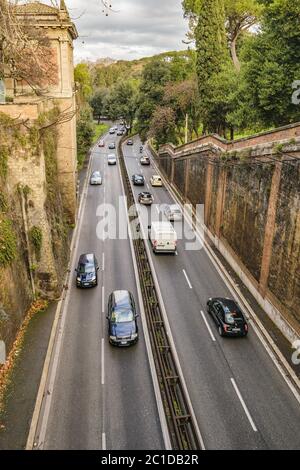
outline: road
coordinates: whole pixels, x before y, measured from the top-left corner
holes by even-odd
[[[79,234],[78,246],[72,266],[74,270],[75,263],[81,253],[95,252],[100,268],[97,288],[85,290],[75,288],[75,272],[69,290],[69,301],[66,305],[67,310],[63,336],[45,435],[44,449],[112,449],[116,450],[133,449],[163,449],[164,446],[141,321],[139,320],[140,340],[136,346],[126,349],[118,349],[108,345],[106,313],[108,296],[113,290],[122,289],[130,290],[138,303],[137,291],[129,240],[101,240],[95,229],[100,220],[96,211],[102,203],[117,205],[122,189],[118,166],[107,166],[108,143],[116,140],[115,136],[105,136],[106,147],[102,149],[95,147],[91,157],[91,170],[100,169],[103,176],[103,186],[89,187]],[[123,205],[120,215],[126,225],[126,213]]]
[[[186,250],[186,238],[178,242],[178,256],[152,255],[155,268],[168,316],[174,341],[195,413],[207,449],[300,449],[300,409],[299,404],[276,368],[258,337],[251,327],[248,337],[239,339],[221,338],[213,322],[206,312],[207,298],[220,296],[231,297],[224,281],[218,273],[204,249],[193,251]],[[129,174],[142,173],[146,179],[146,186],[142,190],[150,190],[154,196],[155,204],[170,204],[175,202],[165,188],[151,188],[149,182],[151,175],[157,173],[152,167],[140,166],[139,139],[135,137],[133,148],[124,144],[123,149]],[[157,209],[151,208],[155,220],[159,219]],[[146,231],[148,223],[147,217],[143,217],[143,224]],[[134,187],[135,196],[141,191],[141,187]],[[150,213],[151,209],[143,206],[142,211]]]

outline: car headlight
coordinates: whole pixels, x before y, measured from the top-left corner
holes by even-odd
[[[79,277],[77,277],[77,281],[80,282],[81,280],[81,278]]]
[[[95,281],[96,280],[96,276],[93,276],[91,279],[91,281]]]
[[[138,335],[139,334],[135,333],[131,335],[131,340],[135,340],[138,336]]]
[[[116,336],[110,336],[110,340],[115,341],[116,341],[117,337],[116,339]]]

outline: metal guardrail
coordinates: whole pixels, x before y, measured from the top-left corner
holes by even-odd
[[[200,450],[201,446],[196,429],[189,407],[187,398],[184,391],[169,339],[160,304],[146,249],[145,242],[141,236],[137,236],[137,230],[133,235],[133,242],[137,263],[145,311],[153,355],[168,426],[173,450]],[[119,144],[120,167],[127,199],[127,205],[131,230],[133,231],[136,225],[132,222],[138,220],[138,214],[132,189],[123,154],[122,145],[126,139],[122,138]]]

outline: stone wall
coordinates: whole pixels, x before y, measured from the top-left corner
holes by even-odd
[[[16,242],[11,258],[6,262],[0,262],[0,337],[4,338],[8,351],[28,307],[36,295],[55,300],[60,294],[68,263],[69,253],[69,227],[63,201],[63,189],[59,184],[58,157],[59,130],[55,125],[40,131],[41,121],[51,123],[60,110],[47,106],[42,114],[39,107],[39,120],[27,121],[26,126],[9,118],[7,114],[0,113],[0,154],[6,159],[2,163],[6,170],[0,174],[0,196],[5,202],[5,207],[0,208],[0,221],[10,221],[12,236]],[[0,222],[0,240],[5,236]]]
[[[210,239],[218,246],[223,246],[223,253],[241,275],[246,278],[249,286],[269,314],[276,320],[281,315],[280,326],[283,318],[290,329],[286,335],[290,338],[300,333],[300,141],[300,123],[271,132],[234,142],[227,142],[217,136],[208,136],[183,146],[176,148],[169,144],[162,147],[159,153],[159,162],[162,170],[184,202],[204,205],[205,222]]]

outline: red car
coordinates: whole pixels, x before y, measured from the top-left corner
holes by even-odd
[[[100,140],[99,145],[99,147],[105,147],[105,142],[102,140]]]

